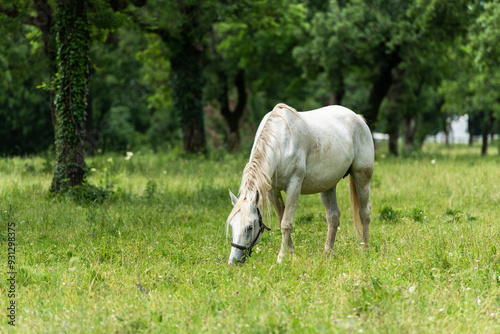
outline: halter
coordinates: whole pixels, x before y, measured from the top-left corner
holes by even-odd
[[[259,220],[259,230],[256,237],[254,239],[250,246],[246,247],[236,244],[231,241],[231,246],[244,251],[248,252],[248,256],[250,257],[251,255],[256,242],[262,233],[263,233],[264,229],[270,231],[271,229],[264,224],[263,221],[261,214],[258,208],[257,207],[257,211]]]

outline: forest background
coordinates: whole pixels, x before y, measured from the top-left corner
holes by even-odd
[[[221,149],[232,151],[249,150],[259,120],[278,103],[284,102],[299,110],[308,110],[331,104],[341,104],[365,116],[372,130],[389,134],[389,151],[395,155],[419,151],[427,135],[450,131],[449,123],[457,116],[468,114],[471,140],[482,135],[484,155],[491,134],[499,132],[500,104],[500,3],[496,1],[457,1],[431,0],[393,1],[349,1],[287,0],[271,1],[189,0],[183,1],[135,0],[84,0],[87,19],[81,29],[87,31],[88,57],[83,60],[88,63],[84,124],[85,155],[101,152],[122,152],[149,149],[156,151],[175,149],[190,152],[204,152]],[[57,23],[65,14],[57,8],[70,5],[71,1],[30,0],[13,1],[7,0],[0,7],[0,156],[21,155],[54,151],[55,103],[61,60],[57,58]],[[400,137],[403,143],[402,148],[397,147]]]

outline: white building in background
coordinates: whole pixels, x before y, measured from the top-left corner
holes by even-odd
[[[374,132],[373,135],[374,140],[376,141],[380,141],[389,140],[389,135],[387,134],[382,133],[378,132]]]
[[[469,142],[468,123],[468,115],[466,114],[456,119],[453,120],[450,125],[451,129],[449,137],[449,144],[466,144]],[[426,141],[441,143],[445,143],[446,139],[445,132],[440,132],[435,135],[429,135],[426,137]],[[384,141],[389,139],[389,135],[382,133],[374,132],[373,135],[374,140],[379,141]],[[495,134],[493,138],[498,139],[500,135]],[[482,136],[475,136],[474,139],[479,140]]]
[[[451,145],[451,143],[464,144],[468,143],[469,139],[468,126],[468,115],[466,114],[452,121],[450,125],[451,130],[449,136],[449,141]],[[440,132],[434,136],[428,136],[427,139],[428,140],[440,143],[444,143],[446,137],[444,132]]]
[[[451,122],[450,143],[468,143],[469,138],[468,129],[468,115],[464,115],[456,119]],[[440,143],[444,143],[446,137],[444,132],[440,132],[435,135],[430,135],[426,137],[426,140]],[[389,139],[389,134],[374,132],[373,135],[374,140],[379,141],[384,141]]]
[[[469,142],[468,123],[468,115],[466,114],[456,119],[451,122],[450,140],[450,144],[466,144]],[[445,143],[445,136],[444,132],[440,132],[434,136],[427,136],[426,140],[428,140],[440,143]],[[474,136],[474,140],[480,140],[482,136]],[[499,138],[498,134],[495,134],[493,137],[495,140]]]

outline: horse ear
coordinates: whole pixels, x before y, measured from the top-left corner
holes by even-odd
[[[258,205],[259,201],[259,197],[260,195],[258,190],[256,191],[255,200],[255,204]]]
[[[234,207],[238,201],[238,198],[229,190],[230,197],[233,205]]]

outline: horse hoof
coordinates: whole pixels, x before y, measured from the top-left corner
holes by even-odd
[[[278,264],[282,263],[283,259],[284,259],[285,255],[283,251],[280,251],[279,256],[278,254],[277,262]]]

